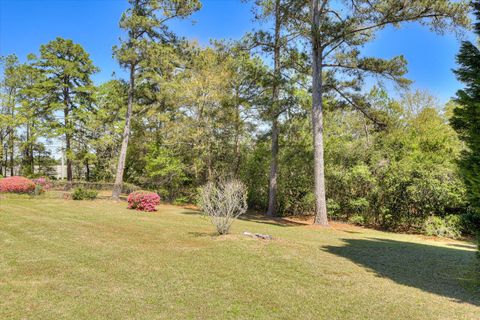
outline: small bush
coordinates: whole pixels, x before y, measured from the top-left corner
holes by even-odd
[[[23,194],[28,193],[33,193],[35,190],[35,183],[31,180],[27,178],[19,176],[9,177],[0,179],[0,192],[17,193]]]
[[[38,196],[51,188],[51,185],[48,179],[44,177],[40,177],[32,180],[35,184],[34,194]]]
[[[50,189],[52,186],[48,179],[45,177],[40,177],[36,179],[31,180],[36,184],[34,185],[41,186],[42,188],[42,190],[46,191]]]
[[[179,197],[174,200],[173,203],[175,205],[181,206],[186,205],[190,203],[190,201],[189,197],[185,196],[181,196],[183,197]]]
[[[227,234],[234,220],[247,211],[247,190],[242,182],[235,180],[231,180],[229,181],[223,181],[216,183],[210,182],[201,188],[199,196],[199,204],[205,215],[207,215],[216,228],[219,234]]]
[[[72,197],[73,200],[93,200],[97,198],[98,192],[97,190],[92,190],[80,188],[76,188],[73,192],[71,197]]]
[[[160,197],[157,193],[145,191],[136,191],[129,194],[127,201],[128,201],[128,208],[137,210],[142,211],[151,212],[156,211],[156,207],[160,202]]]
[[[425,234],[429,236],[434,236],[451,238],[456,239],[461,237],[462,229],[462,221],[460,216],[454,215],[450,215],[442,219],[441,217],[433,216],[429,217],[425,222],[424,227]]]
[[[365,225],[365,218],[361,215],[354,215],[349,218],[349,223],[356,225],[362,226]]]

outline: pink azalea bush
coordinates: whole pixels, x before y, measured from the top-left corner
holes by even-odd
[[[35,189],[34,193],[35,195],[39,195],[47,191],[51,188],[51,185],[48,179],[44,177],[40,177],[36,179],[31,180],[35,183]]]
[[[34,192],[35,188],[35,183],[31,180],[27,178],[19,176],[13,176],[1,179],[0,180],[0,192],[17,193],[30,193]]]
[[[156,211],[156,207],[160,202],[160,196],[156,193],[144,191],[136,191],[131,193],[130,193],[127,199],[128,203],[128,208],[137,210],[151,212]]]
[[[50,189],[51,187],[51,185],[48,179],[44,177],[40,177],[36,179],[33,179],[33,181],[36,185],[41,186],[42,190],[44,190],[45,191]]]

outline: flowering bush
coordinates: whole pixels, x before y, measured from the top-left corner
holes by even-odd
[[[50,182],[47,178],[43,177],[40,177],[36,179],[33,179],[33,182],[37,185],[42,187],[42,190],[49,190],[52,186]]]
[[[34,192],[35,188],[35,183],[31,180],[24,177],[18,176],[12,176],[14,177],[9,177],[1,179],[0,180],[0,192],[21,193],[30,193]]]
[[[36,179],[31,180],[35,183],[35,188],[34,193],[35,195],[39,195],[43,193],[51,188],[51,185],[47,178],[44,177],[40,177]]]
[[[156,207],[160,202],[160,198],[157,193],[142,191],[136,191],[129,194],[128,199],[128,209],[135,209],[141,211],[145,211],[149,212],[156,211]]]

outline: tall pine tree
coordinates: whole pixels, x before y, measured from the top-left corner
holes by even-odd
[[[120,26],[127,34],[126,38],[122,40],[120,46],[114,48],[114,53],[121,66],[129,72],[129,80],[128,99],[124,130],[122,138],[122,143],[118,162],[114,188],[112,194],[112,198],[119,199],[123,184],[123,178],[128,145],[129,141],[135,94],[135,82],[139,74],[140,65],[143,60],[147,59],[148,48],[156,43],[167,45],[176,40],[175,36],[169,29],[166,23],[175,18],[185,18],[202,7],[199,0],[129,0],[130,6],[122,16],[120,22]]]
[[[94,88],[91,75],[98,71],[90,58],[89,54],[85,51],[81,45],[75,43],[71,40],[67,40],[62,38],[58,38],[40,47],[40,56],[37,64],[44,73],[47,79],[42,85],[48,98],[47,104],[52,112],[58,111],[63,112],[62,121],[59,121],[55,126],[59,135],[63,135],[65,143],[65,149],[67,156],[67,181],[71,184],[73,177],[73,157],[71,145],[76,131],[75,126],[84,110],[91,105]]]

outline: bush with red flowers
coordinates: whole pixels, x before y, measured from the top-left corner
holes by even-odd
[[[128,208],[137,210],[151,212],[156,211],[156,207],[160,202],[160,196],[156,193],[144,191],[136,191],[129,194],[127,201],[128,201]]]
[[[27,178],[19,176],[15,176],[11,177],[0,179],[0,192],[17,193],[33,193],[35,190],[35,183],[31,180]]]

